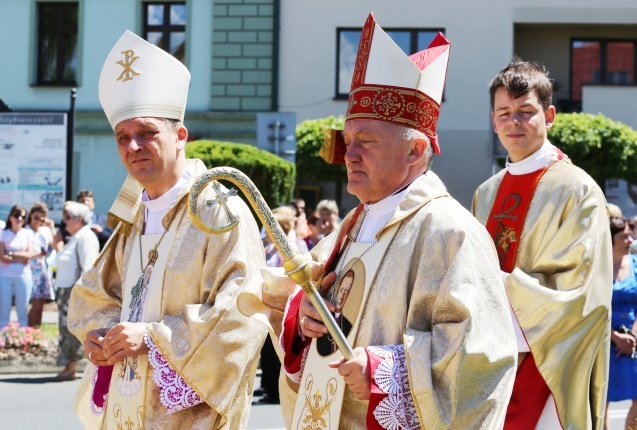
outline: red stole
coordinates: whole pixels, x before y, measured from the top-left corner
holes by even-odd
[[[339,235],[333,249],[324,265],[323,274],[325,275],[336,270],[336,266],[340,258],[342,251],[349,241],[350,240],[348,234],[354,226],[364,208],[364,204],[359,204],[352,216],[347,223],[347,225],[339,231]]]
[[[509,273],[514,269],[520,238],[528,210],[539,181],[547,169],[545,168],[528,174],[515,176],[506,172],[499,188],[488,219],[486,227],[494,241],[502,271]],[[534,430],[550,394],[550,390],[539,371],[531,353],[527,354],[517,370],[512,396],[508,407],[504,426],[504,430]]]

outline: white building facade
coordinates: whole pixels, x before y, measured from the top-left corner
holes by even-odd
[[[441,30],[452,43],[445,93],[438,125],[442,154],[434,159],[433,170],[443,179],[452,195],[468,208],[475,188],[493,173],[498,147],[491,125],[488,82],[515,55],[545,64],[556,82],[555,103],[559,111],[582,110],[606,115],[637,127],[637,97],[635,67],[637,60],[637,4],[632,0],[537,0],[531,3],[520,0],[451,0],[444,2],[425,0],[368,1],[197,0],[173,1],[109,0],[50,1],[46,0],[0,0],[0,70],[0,97],[13,111],[68,110],[70,88],[77,88],[72,196],[80,188],[91,188],[97,196],[98,211],[106,212],[126,174],[117,157],[111,130],[99,104],[97,93],[99,73],[109,50],[127,28],[159,44],[181,58],[193,74],[185,121],[193,136],[219,140],[256,143],[256,112],[294,112],[298,121],[346,113],[348,74],[357,44],[356,32],[361,28],[369,11],[373,11],[379,24],[408,52],[423,49],[431,35]],[[53,41],[44,37],[51,28],[71,41],[74,52],[64,54],[47,48]],[[65,4],[77,8],[75,22],[54,21],[47,8]],[[352,208],[357,201],[343,193],[342,207]],[[336,193],[326,185],[320,198],[329,198]],[[175,12],[160,17],[158,7]]]

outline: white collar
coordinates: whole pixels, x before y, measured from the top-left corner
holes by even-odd
[[[151,200],[145,189],[143,193],[141,201],[145,205],[147,213],[149,212],[153,213],[167,211],[194,173],[195,166],[190,164],[189,163],[184,173],[171,189],[159,197]]]
[[[548,140],[545,140],[542,146],[535,152],[526,158],[518,162],[513,163],[509,161],[509,157],[507,157],[506,166],[507,171],[512,175],[523,175],[531,173],[546,167],[549,165],[552,145]]]
[[[377,218],[390,213],[393,213],[398,206],[409,189],[412,185],[414,181],[413,180],[410,184],[399,192],[396,192],[384,198],[379,201],[372,204],[365,204],[363,208],[371,214],[375,218]]]

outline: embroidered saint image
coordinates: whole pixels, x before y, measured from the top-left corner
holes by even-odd
[[[331,300],[334,304],[336,308],[334,314],[335,321],[345,336],[348,336],[359,314],[361,303],[365,285],[365,273],[364,264],[359,260],[355,260],[348,264],[341,278],[337,280]],[[320,355],[326,357],[336,352],[338,348],[333,338],[328,333],[322,337],[317,339],[316,347]]]
[[[337,323],[341,320],[343,307],[351,289],[354,281],[354,272],[350,270],[346,274],[342,279],[339,285],[337,291],[336,300],[335,307],[336,305],[335,318]]]
[[[135,357],[127,357],[120,363],[121,367],[119,372],[118,372],[116,385],[119,392],[122,396],[131,397],[135,395],[141,388],[141,382],[140,377],[137,373],[137,361]]]
[[[501,252],[506,253],[509,251],[511,243],[516,242],[516,233],[514,229],[510,227],[506,227],[498,233],[497,244],[498,251],[503,251]]]

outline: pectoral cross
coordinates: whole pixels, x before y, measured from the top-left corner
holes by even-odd
[[[215,199],[206,201],[206,206],[211,207],[215,204],[221,204],[225,211],[231,224],[235,223],[236,219],[231,212],[227,205],[227,201],[229,197],[236,196],[238,192],[234,189],[230,189],[227,193],[223,193],[218,182],[213,182],[213,188],[217,196]]]
[[[144,275],[143,271],[142,273],[134,287],[132,288],[131,293],[131,301],[128,309],[132,309],[137,299],[141,293],[141,289],[143,281]]]

